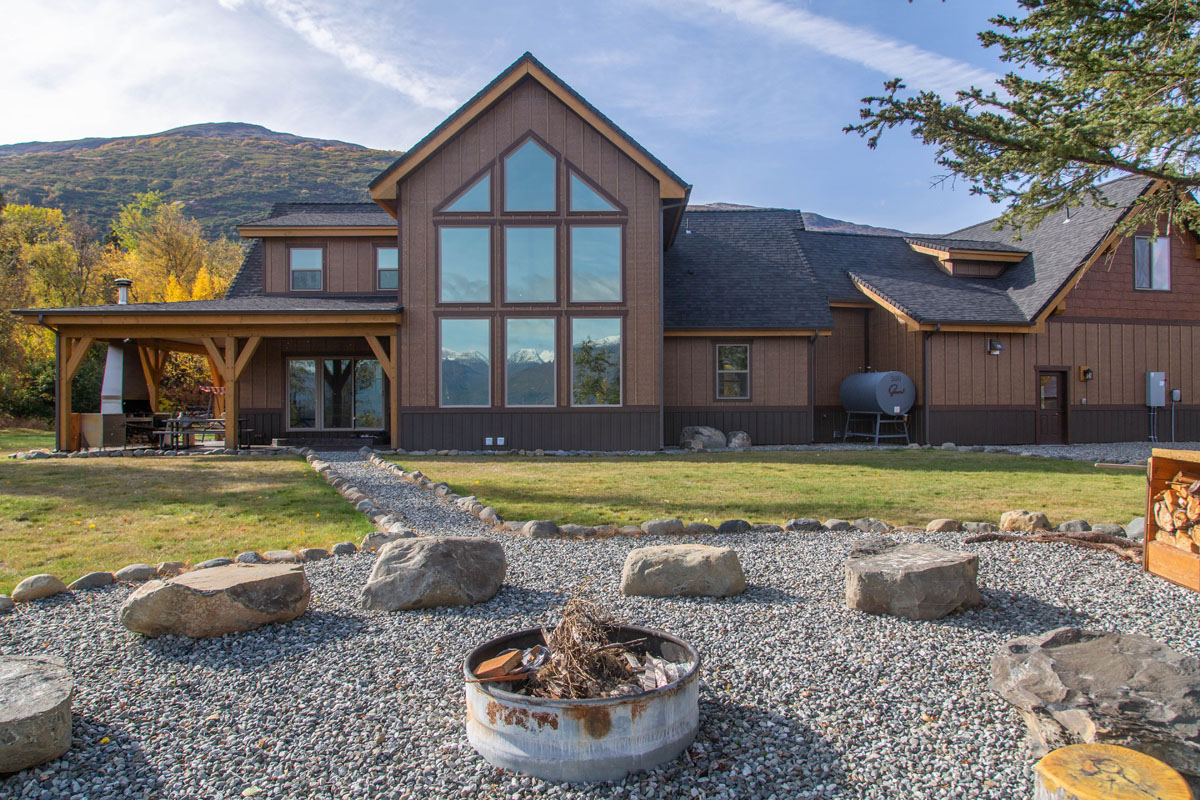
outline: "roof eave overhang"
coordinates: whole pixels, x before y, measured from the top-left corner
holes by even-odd
[[[1042,333],[1045,329],[1044,320],[1024,323],[978,322],[957,320],[947,321],[919,317],[875,290],[858,277],[852,274],[851,279],[860,290],[875,303],[895,316],[909,331],[979,333]]]
[[[1028,256],[1029,252],[1019,251],[1006,251],[982,250],[958,248],[938,248],[909,242],[910,248],[917,252],[933,256],[942,261],[967,260],[1006,263],[1018,263]]]
[[[801,328],[765,327],[746,328],[734,327],[712,328],[664,328],[663,335],[667,337],[805,337],[833,335],[832,328],[826,325]]]
[[[289,337],[394,335],[402,320],[402,308],[384,310],[241,311],[152,311],[130,313],[125,311],[83,312],[56,312],[52,309],[25,309],[12,312],[27,324],[44,326],[57,332],[100,339],[143,339],[154,338],[189,340],[218,336],[248,336]]]
[[[645,153],[643,149],[601,115],[577,94],[526,54],[419,143],[373,180],[369,186],[371,198],[391,215],[396,217],[399,183],[526,77],[534,79],[640,166],[658,180],[661,199],[686,199],[690,188]]]
[[[382,225],[380,226],[238,226],[237,231],[244,238],[261,238],[346,237],[386,236],[394,237],[398,231],[395,225]]]

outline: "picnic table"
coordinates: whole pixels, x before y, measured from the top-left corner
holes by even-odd
[[[163,430],[155,431],[155,435],[159,438],[164,448],[175,449],[190,447],[207,439],[222,439],[225,434],[225,422],[224,418],[176,416],[166,419]],[[239,429],[244,433],[249,433],[250,429],[242,427],[245,419],[239,417]]]

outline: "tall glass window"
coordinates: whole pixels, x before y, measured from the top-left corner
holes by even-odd
[[[289,249],[289,263],[290,285],[291,291],[321,291],[323,287],[323,250],[319,248],[304,248],[294,247]]]
[[[364,359],[356,362],[354,369],[354,428],[373,428],[380,429],[384,427],[383,376],[381,364],[375,359]]]
[[[396,290],[398,286],[398,249],[394,247],[377,247],[375,251],[376,259],[377,289],[382,290]]]
[[[553,318],[511,318],[506,321],[506,363],[505,368],[506,406],[555,406],[555,397],[556,375],[555,358],[556,324]]]
[[[506,227],[505,232],[505,301],[511,303],[534,302],[553,302],[556,298],[555,280],[556,252],[556,232],[554,227]]]
[[[552,211],[556,210],[555,189],[556,164],[553,157],[532,140],[528,140],[505,159],[504,189],[505,189],[505,211]]]
[[[288,362],[288,427],[296,429],[316,428],[316,410],[317,406],[316,387],[316,361],[309,359],[296,359]]]
[[[486,174],[473,185],[462,193],[452,204],[445,208],[445,212],[487,212],[491,211],[490,192],[490,175]]]
[[[718,399],[749,399],[749,344],[732,344],[716,346],[716,367],[717,383],[716,394]]]
[[[349,359],[323,359],[323,366],[322,427],[329,429],[344,429],[352,427],[354,394],[352,381],[353,369],[353,361]]]
[[[570,230],[571,244],[571,302],[619,302],[622,298],[621,273],[621,229],[617,226],[572,226]]]
[[[1134,241],[1135,261],[1135,288],[1169,291],[1171,284],[1170,265],[1170,241],[1168,237],[1136,237]]]
[[[440,302],[489,302],[491,298],[490,285],[490,227],[441,227],[440,232]]]
[[[441,346],[440,367],[441,403],[442,407],[467,406],[487,406],[491,405],[490,380],[490,319],[441,319]]]
[[[572,360],[572,406],[621,405],[622,346],[621,339],[621,320],[617,318],[573,318],[571,322]]]
[[[323,358],[319,359],[293,359],[288,361],[288,428],[293,429],[318,429],[339,430],[383,428],[384,388],[381,364],[375,359]]]

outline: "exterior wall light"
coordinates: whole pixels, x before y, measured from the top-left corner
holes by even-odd
[[[987,351],[989,355],[997,356],[1005,349],[1002,343],[998,340],[989,338],[987,341]]]
[[[1087,366],[1080,367],[1080,381],[1090,381],[1094,379],[1094,373],[1093,369]]]

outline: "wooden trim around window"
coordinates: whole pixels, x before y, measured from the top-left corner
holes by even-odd
[[[627,280],[626,236],[627,218],[591,222],[569,220],[566,225],[565,269],[566,275],[566,303],[573,307],[588,307],[607,304],[625,304],[628,293],[626,284]],[[619,257],[619,277],[620,297],[616,299],[596,300],[574,300],[573,295],[574,272],[572,251],[573,245],[573,233],[576,228],[617,228],[619,237],[618,253]]]
[[[437,307],[470,309],[491,307],[496,304],[496,288],[495,271],[497,230],[498,226],[494,220],[469,221],[464,219],[460,221],[435,223],[434,252],[435,276],[435,303]],[[441,261],[442,249],[442,230],[451,228],[484,229],[489,230],[488,263],[487,273],[488,287],[488,298],[484,300],[462,301],[442,301],[442,265]]]
[[[328,288],[328,247],[325,242],[313,243],[296,243],[287,240],[284,244],[285,248],[285,260],[287,279],[287,291],[283,294],[302,295],[312,295],[326,293]],[[293,249],[312,250],[321,250],[321,286],[317,289],[294,289],[293,284],[292,253]],[[298,270],[302,272],[310,272],[315,270]],[[264,276],[266,271],[264,266]]]
[[[711,351],[714,367],[714,401],[721,404],[733,401],[747,402],[752,399],[752,385],[751,381],[752,369],[752,341],[713,341]],[[746,370],[720,370],[719,348],[730,346],[744,347],[746,351]],[[746,392],[745,396],[729,397],[724,397],[720,394],[721,384],[721,373],[746,373]]]
[[[435,355],[437,363],[437,407],[441,409],[455,410],[460,409],[494,409],[496,372],[495,368],[496,356],[496,340],[495,331],[497,327],[494,314],[489,311],[474,313],[457,313],[450,311],[449,313],[436,315],[436,348]],[[484,405],[442,405],[443,389],[442,341],[444,321],[460,321],[485,320],[488,324],[488,339],[486,352],[488,357],[488,402]]]

